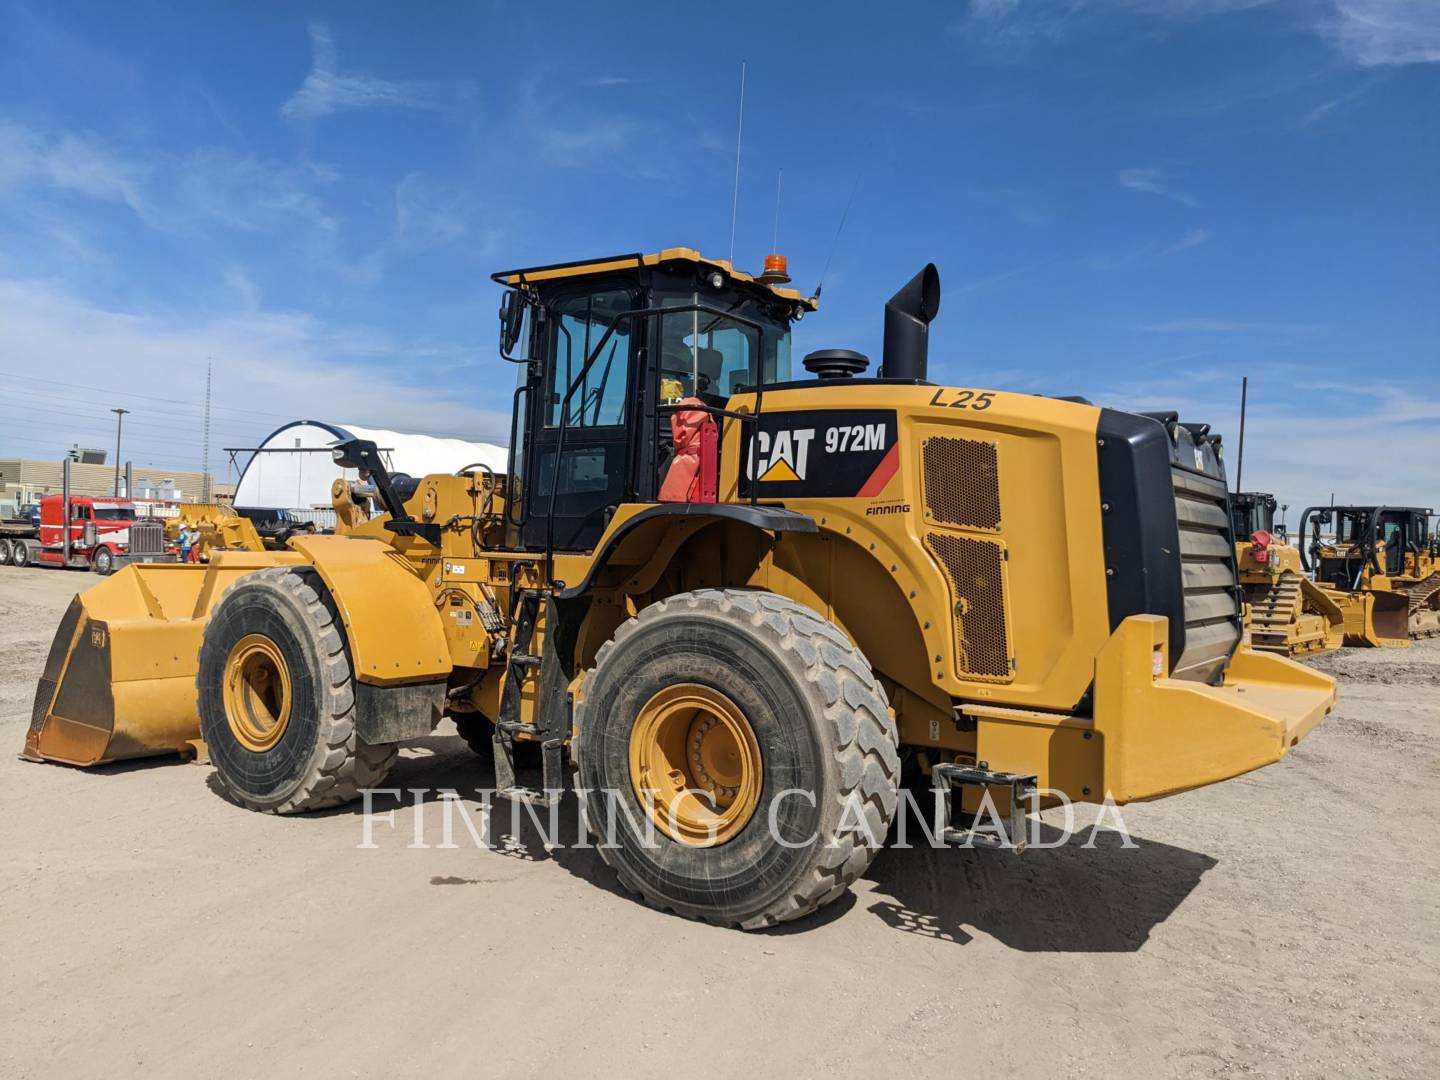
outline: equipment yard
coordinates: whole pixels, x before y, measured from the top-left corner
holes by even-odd
[[[0,567],[0,782],[5,790],[0,916],[8,932],[0,982],[0,1073],[8,1077],[131,1075],[366,1075],[475,1072],[502,1076],[626,1069],[636,1076],[684,1062],[734,1075],[1089,1074],[1430,1077],[1440,1059],[1440,926],[1433,897],[1440,856],[1431,834],[1440,811],[1440,639],[1401,649],[1344,649],[1307,662],[1339,678],[1336,710],[1281,762],[1235,781],[1122,809],[1135,849],[1106,834],[1088,851],[1083,830],[1063,849],[1024,852],[884,850],[850,892],[811,917],[752,934],[676,918],[635,902],[591,848],[544,851],[529,828],[505,851],[478,851],[457,825],[456,849],[441,849],[441,804],[423,804],[425,849],[410,849],[417,810],[407,802],[363,851],[361,804],[295,817],[240,813],[214,790],[213,770],[159,757],[85,770],[26,763],[17,757],[49,643],[72,595],[102,578]],[[384,787],[469,790],[494,786],[493,775],[446,724],[433,736],[407,742]],[[558,1028],[541,1039],[514,1037],[542,1017]],[[576,834],[573,797],[561,816],[569,844]],[[498,801],[495,835],[509,832],[509,805]]]

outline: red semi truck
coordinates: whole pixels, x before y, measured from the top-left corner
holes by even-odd
[[[176,556],[167,549],[163,521],[138,517],[133,503],[125,499],[106,497],[47,495],[40,500],[40,520],[37,526],[28,521],[8,521],[0,524],[0,565],[65,567],[92,570],[105,576],[127,563],[174,561]]]

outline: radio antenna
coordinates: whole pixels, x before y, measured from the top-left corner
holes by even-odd
[[[1241,483],[1243,472],[1243,464],[1245,441],[1245,429],[1248,393],[1248,377],[1242,377],[1242,392],[1240,412],[1239,438],[1235,486],[1235,490],[1238,495],[1241,490]]]
[[[743,142],[743,126],[746,68],[746,62],[742,61],[740,88],[739,118],[737,129],[736,164],[732,203],[732,218],[730,234],[730,262],[733,269],[735,254],[736,221],[738,214],[738,196],[741,168],[741,153]]]
[[[771,251],[774,252],[779,252],[778,239],[778,229],[780,217],[781,199],[783,176],[783,168],[777,169],[777,179],[774,228]]]
[[[836,251],[863,173],[863,158],[862,163],[857,168],[854,180],[846,203],[841,215],[833,241],[818,283],[813,295],[813,299],[818,300],[821,294],[826,276]]]

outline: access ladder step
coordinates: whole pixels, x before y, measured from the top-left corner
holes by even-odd
[[[941,804],[944,811],[942,838],[950,843],[1022,852],[1027,844],[1027,804],[1037,796],[1037,776],[991,770],[985,761],[973,766],[954,763],[942,763],[932,767],[932,785],[942,792]],[[996,823],[996,827],[1004,830],[1004,835],[971,827],[958,827],[953,825],[952,801],[957,789],[966,785],[1010,788],[1009,827]]]

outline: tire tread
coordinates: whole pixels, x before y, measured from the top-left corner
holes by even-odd
[[[868,867],[884,838],[896,810],[900,768],[897,733],[885,693],[862,653],[837,626],[802,604],[776,594],[756,589],[709,588],[679,594],[649,605],[625,622],[599,651],[586,681],[624,641],[652,622],[678,610],[709,611],[744,623],[781,651],[799,659],[806,680],[821,691],[834,740],[834,763],[840,783],[836,796],[842,803],[857,793],[867,823],[864,830],[852,827],[834,836],[820,839],[821,854],[793,889],[761,911],[739,921],[727,915],[679,910],[635,878],[605,845],[596,845],[601,858],[616,871],[621,883],[650,906],[719,925],[757,930],[802,917],[843,894]],[[574,753],[578,763],[584,754],[585,706],[581,705]]]

